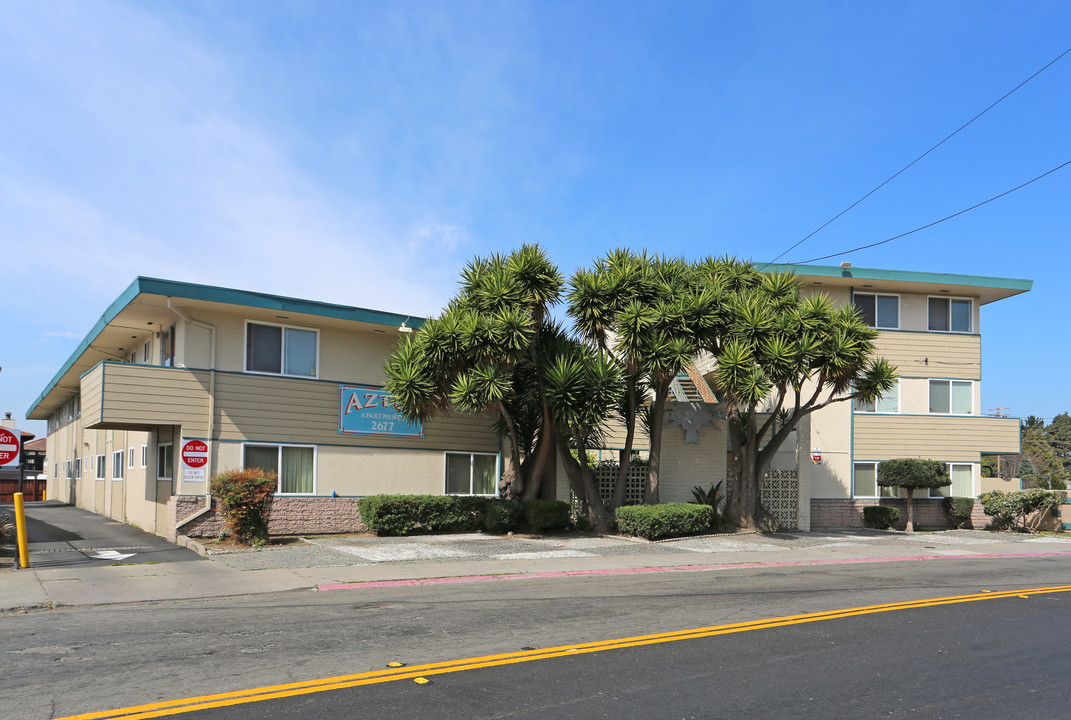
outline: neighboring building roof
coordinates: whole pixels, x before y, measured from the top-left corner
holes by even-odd
[[[42,452],[46,452],[47,438],[39,438],[41,439],[32,440],[28,442],[25,442],[23,446],[25,450],[29,451]]]
[[[49,413],[79,391],[79,377],[104,359],[124,359],[122,354],[137,348],[160,327],[166,327],[179,317],[168,304],[175,299],[183,310],[223,306],[236,306],[259,309],[264,319],[278,322],[277,318],[289,319],[298,314],[328,320],[333,323],[366,325],[369,329],[388,327],[397,328],[404,322],[410,328],[417,329],[423,324],[424,318],[356,307],[292,298],[278,295],[145,277],[137,277],[105,311],[27,412],[27,419],[46,419]]]
[[[823,285],[831,287],[851,287],[858,290],[875,291],[905,291],[933,294],[961,295],[977,297],[985,304],[1026,292],[1032,289],[1033,280],[954,274],[864,268],[849,266],[828,266],[780,264],[759,266],[763,272],[792,272],[802,279],[806,285]]]

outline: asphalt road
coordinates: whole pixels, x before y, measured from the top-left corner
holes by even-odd
[[[923,598],[1071,584],[1071,566],[1065,558],[1015,558],[732,570],[710,573],[567,578],[513,583],[386,588],[64,610],[0,617],[0,648],[6,675],[0,717],[12,720],[39,720],[147,703],[383,669],[392,660],[412,665],[783,616]],[[525,717],[526,707],[547,717],[604,713],[618,717],[719,717],[722,708],[755,707],[767,698],[759,717],[805,717],[803,694],[843,717],[899,716],[938,717],[958,698],[994,691],[994,704],[961,714],[965,717],[1039,717],[1032,710],[1020,712],[1020,701],[1028,694],[1044,707],[1053,691],[1065,698],[1059,682],[1071,645],[1066,594],[897,612],[698,640],[435,677],[428,687],[400,681],[335,695],[323,693],[288,702],[313,703],[328,717]],[[188,713],[190,718],[272,716],[273,703]],[[844,703],[856,694],[872,703],[866,708]],[[317,717],[318,710],[304,710],[290,717]]]
[[[105,565],[120,562],[132,564],[155,562],[180,562],[201,560],[196,553],[176,545],[159,536],[144,532],[130,525],[99,516],[90,512],[59,503],[49,502],[25,504],[27,533],[32,566],[38,569]],[[0,549],[10,562],[17,554],[13,547]],[[0,504],[0,513],[14,514],[12,504]]]

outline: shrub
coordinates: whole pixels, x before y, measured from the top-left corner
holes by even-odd
[[[482,527],[485,531],[495,533],[503,533],[512,531],[516,529],[524,515],[524,509],[521,503],[509,500],[493,499],[485,501]]]
[[[913,491],[919,489],[927,489],[948,486],[952,481],[946,464],[939,461],[914,458],[896,458],[879,463],[877,469],[877,485],[881,487],[900,487],[906,491],[906,530],[910,532],[914,531],[913,522]]]
[[[268,543],[268,522],[272,503],[277,486],[277,473],[256,468],[241,468],[222,472],[212,478],[210,486],[212,495],[219,499],[221,512],[226,519],[228,527],[238,541],[252,546],[262,546]]]
[[[969,497],[946,497],[942,502],[943,507],[949,519],[952,523],[954,527],[960,529],[973,527],[971,519],[974,503],[974,499]]]
[[[867,526],[877,529],[887,529],[891,527],[898,521],[900,514],[899,509],[894,507],[877,505],[873,506],[866,506],[863,510],[864,521]]]
[[[571,508],[568,502],[533,499],[523,503],[523,507],[526,523],[530,532],[539,533],[569,528],[571,523]]]
[[[721,530],[724,523],[719,508],[724,498],[721,488],[724,481],[720,481],[717,485],[711,484],[710,490],[703,490],[701,486],[697,486],[693,488],[692,492],[694,499],[691,503],[710,506],[712,510],[710,528],[716,532]]]
[[[1056,509],[1063,498],[1060,493],[1044,489],[1032,489],[1022,491],[1007,493],[998,490],[983,493],[979,498],[986,515],[991,516],[999,527],[1008,528],[1021,532],[1033,532],[1028,525],[1028,517],[1037,510]]]
[[[685,503],[668,503],[656,505],[641,505],[618,507],[615,515],[620,532],[638,536],[650,540],[694,534],[706,532],[711,525],[712,509],[709,505],[704,505]]]
[[[362,498],[358,503],[361,519],[369,529],[379,535],[407,535],[415,530],[434,531],[470,531],[478,529],[481,525],[486,498],[424,495],[375,495]]]

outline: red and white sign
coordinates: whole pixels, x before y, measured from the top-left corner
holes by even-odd
[[[812,451],[811,455],[813,464],[818,465],[822,463],[822,453],[821,449],[816,447]]]
[[[182,443],[180,454],[183,480],[187,482],[204,482],[208,463],[209,444],[199,440],[189,440]]]
[[[20,459],[21,435],[17,429],[13,431],[6,428],[0,428],[0,466],[18,466]]]

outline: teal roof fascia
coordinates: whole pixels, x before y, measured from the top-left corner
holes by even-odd
[[[92,344],[109,323],[140,294],[146,294],[254,307],[397,327],[404,321],[413,329],[420,329],[426,318],[300,299],[263,293],[139,276],[108,307],[27,411],[27,417],[33,413],[79,358]]]
[[[851,267],[785,264],[770,264],[761,267],[762,271],[770,273],[783,272],[792,272],[797,275],[911,282],[943,284],[1011,290],[1026,292],[1032,290],[1033,280],[944,273],[939,273]]]

